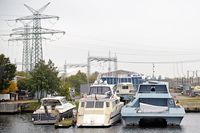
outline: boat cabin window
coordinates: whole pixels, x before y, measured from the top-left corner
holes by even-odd
[[[56,106],[61,105],[60,101],[59,100],[49,99],[47,100],[43,100],[43,105],[46,106]]]
[[[168,99],[162,98],[139,98],[139,103],[150,104],[150,105],[161,106],[167,106],[168,104]]]
[[[155,87],[151,87],[151,92],[155,92]]]
[[[139,93],[149,93],[153,92],[158,93],[168,93],[166,85],[140,85],[139,89]]]
[[[106,102],[106,107],[110,107],[110,103],[108,102]]]
[[[104,102],[99,102],[99,101],[95,103],[95,108],[103,108],[104,104]]]
[[[84,107],[85,106],[85,102],[81,102],[81,107]]]
[[[128,86],[122,86],[122,89],[128,89]]]
[[[90,87],[90,91],[89,94],[96,94],[105,95],[106,92],[111,92],[110,88],[108,87],[103,86],[99,86],[97,87]]]
[[[64,104],[68,103],[67,102],[65,98],[64,98],[60,100],[62,101],[61,102]]]
[[[92,101],[88,101],[87,103],[86,101],[86,108],[104,108],[104,102],[102,101],[95,101],[97,102]],[[85,105],[85,103],[83,102],[81,102],[81,107],[84,107]]]
[[[169,100],[168,98],[168,106],[171,107],[175,107],[176,106],[174,101],[171,97]]]
[[[86,104],[86,108],[94,108],[94,102],[92,101],[88,101]]]

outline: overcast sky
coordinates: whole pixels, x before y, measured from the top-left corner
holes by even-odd
[[[63,30],[67,33],[63,36],[59,35],[53,37],[57,41],[49,42],[43,42],[44,59],[46,60],[51,59],[61,71],[63,68],[64,62],[71,63],[80,63],[84,64],[87,63],[88,50],[91,56],[97,56],[108,57],[109,49],[113,57],[115,52],[119,61],[140,62],[168,62],[200,59],[200,46],[200,1],[198,0],[49,0],[0,0],[0,34],[10,33],[12,28],[20,27],[21,23],[9,22],[3,21],[7,19],[13,19],[31,14],[23,4],[26,4],[37,10],[48,2],[52,2],[42,14],[55,15],[60,17],[59,21],[52,20],[50,21],[42,21],[42,27]],[[175,76],[181,76],[186,75],[186,70],[199,70],[200,62],[196,62],[192,63],[182,63],[160,64],[155,64],[155,71],[156,75]],[[7,37],[1,37],[0,44],[0,52],[10,57],[11,61],[21,62],[22,58],[22,42],[11,42],[9,43],[6,41]],[[142,64],[118,63],[118,68],[121,69],[133,71],[151,75],[152,73],[152,64]],[[107,71],[108,64],[93,62],[92,65],[92,71],[98,71],[103,72]]]

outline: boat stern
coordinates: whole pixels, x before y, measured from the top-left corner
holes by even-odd
[[[105,126],[109,126],[111,125],[109,121],[109,117],[108,117],[104,114],[85,114],[83,115],[78,115],[77,118],[77,126],[80,127],[95,127],[100,126],[98,127]]]

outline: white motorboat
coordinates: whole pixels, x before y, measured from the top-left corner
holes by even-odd
[[[42,98],[41,100],[41,104],[40,108],[33,112],[32,116],[32,120],[34,124],[54,124],[56,120],[62,119],[64,118],[68,118],[72,117],[73,113],[73,109],[75,109],[75,105],[67,101],[66,102],[66,98],[61,96],[58,96],[54,97],[50,97]]]
[[[133,86],[134,85],[130,82],[121,82],[123,83],[118,83],[116,86],[116,95],[119,96],[121,101],[129,101],[133,99],[135,94],[136,90]]]
[[[120,112],[123,105],[123,104],[124,103],[120,102],[120,98],[114,94],[113,87],[115,85],[108,85],[107,83],[103,82],[101,83],[96,83],[91,86],[90,89],[89,95],[88,95],[81,99],[80,100],[78,111],[77,120],[77,126],[80,127],[99,127],[110,126],[117,122],[121,120],[121,114]]]
[[[168,85],[167,83],[159,82],[147,82],[149,83],[144,83],[140,85],[137,92],[135,96],[135,99],[123,107],[121,111],[122,119],[123,123],[125,126],[130,125],[138,125],[143,122],[148,121],[152,122],[155,121],[160,121],[166,124],[167,125],[180,125],[181,122],[184,116],[185,112],[184,108],[181,106],[176,105],[174,100],[170,94],[169,92]]]

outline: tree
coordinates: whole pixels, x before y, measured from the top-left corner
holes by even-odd
[[[10,85],[10,81],[13,80],[14,76],[15,78],[16,66],[14,64],[10,63],[10,62],[9,58],[6,58],[4,54],[1,54],[0,57],[0,92],[1,94],[2,90],[8,88]]]
[[[75,88],[76,95],[77,94],[79,94],[80,90],[80,85],[83,84],[87,83],[87,78],[86,74],[81,72],[82,71],[78,71],[76,75],[73,75],[69,77],[66,79],[67,83],[69,83],[69,86],[73,88]]]
[[[49,59],[48,64],[45,64],[45,61],[41,60],[36,64],[35,69],[31,72],[30,73],[31,79],[30,77],[31,90],[34,92],[40,92],[40,97],[42,94],[42,92],[47,92],[47,94],[52,94],[56,92],[59,89],[60,85],[60,79],[58,78],[58,74],[57,67],[55,67],[53,62],[50,60]]]
[[[30,76],[29,72],[19,71],[17,71],[16,74],[16,76],[19,76],[25,78],[30,78]]]
[[[23,78],[17,81],[17,86],[19,90],[30,90],[31,89],[31,85],[29,79],[27,78]]]
[[[16,74],[17,77],[18,75],[17,80],[17,86],[19,90],[26,90],[30,91],[31,87],[30,80],[30,73],[29,72],[17,71]]]
[[[70,89],[69,91],[70,87],[69,83],[62,82],[60,87],[57,92],[58,92],[58,94],[62,96],[66,96],[66,99],[69,100],[70,100]]]
[[[3,95],[4,94],[12,92],[16,92],[18,89],[17,85],[14,81],[10,81],[9,84],[10,84],[8,88],[2,90]]]
[[[89,79],[90,83],[94,83],[97,78],[99,74],[99,72],[95,71],[97,72],[92,73],[89,77]]]

